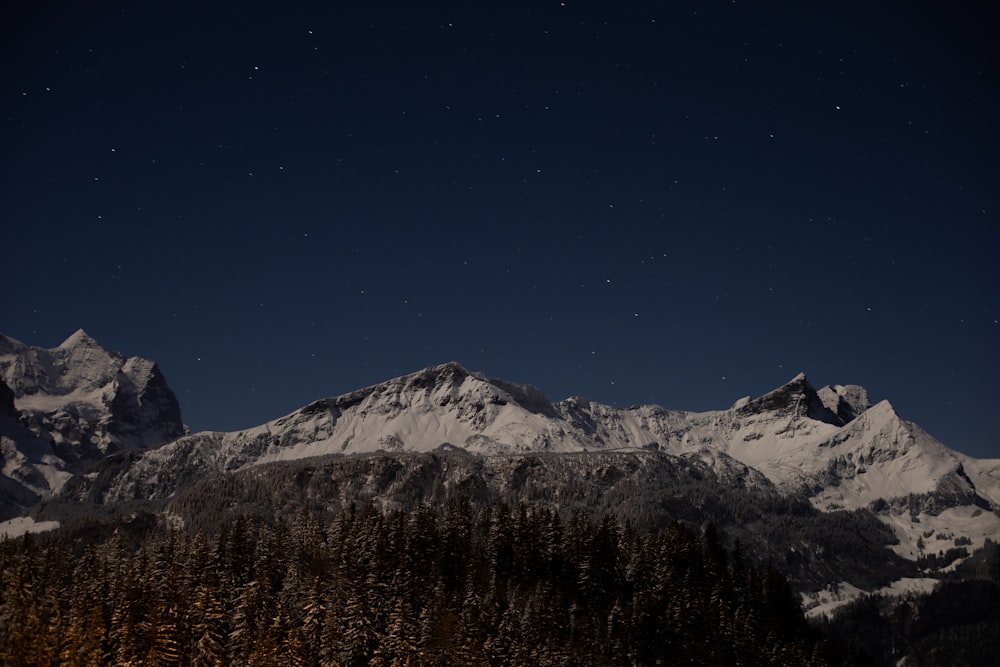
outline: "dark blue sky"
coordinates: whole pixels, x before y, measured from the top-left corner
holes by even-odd
[[[159,361],[193,430],[254,426],[312,401],[452,359],[492,376],[539,385],[553,400],[576,394],[619,406],[645,402],[692,411],[727,407],[741,396],[762,394],[805,370],[814,384],[861,383],[954,449],[1000,458],[995,417],[1000,350],[1000,215],[1000,57],[990,38],[997,19],[981,2],[962,7],[916,3],[590,3],[542,2],[481,5],[395,3],[203,3],[196,6],[104,3],[98,10],[37,1],[1,17],[3,288],[0,331],[33,345],[54,346],[80,326],[109,348]]]

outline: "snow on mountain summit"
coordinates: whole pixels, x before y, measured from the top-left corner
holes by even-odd
[[[9,498],[27,499],[55,491],[70,473],[103,458],[107,453],[123,448],[156,446],[184,435],[179,405],[157,365],[151,361],[104,350],[96,340],[80,328],[54,349],[34,347],[0,334],[0,379],[13,395],[14,410],[0,425],[0,439],[4,452],[3,484],[10,486]]]
[[[0,371],[8,385],[12,388],[19,399],[36,395],[50,397],[74,395],[77,400],[95,400],[100,397],[89,397],[90,394],[111,382],[125,359],[120,355],[103,350],[96,341],[80,329],[55,348],[49,349],[28,346],[4,335],[0,341]]]
[[[179,405],[156,363],[139,357],[126,357],[118,353],[104,350],[95,339],[80,328],[58,346],[51,349],[28,346],[7,336],[0,335],[0,375],[14,393],[16,407],[41,419],[65,414],[88,423],[92,433],[73,437],[99,449],[156,445],[183,434]],[[77,424],[86,433],[89,427]]]
[[[314,402],[290,414],[256,428],[224,436],[224,450],[249,448],[260,452],[260,460],[284,460],[331,453],[365,452],[380,449],[393,450],[430,451],[445,443],[485,452],[505,448],[523,450],[548,448],[544,441],[548,423],[555,411],[539,389],[490,379],[481,374],[470,372],[456,362],[449,362],[335,397]]]
[[[79,347],[92,348],[99,348],[100,346],[98,342],[81,328],[78,329],[59,345],[57,349],[61,349],[68,350]]]

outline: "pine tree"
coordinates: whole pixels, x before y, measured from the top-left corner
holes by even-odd
[[[243,588],[237,596],[233,607],[231,628],[228,640],[228,657],[235,664],[246,664],[254,648],[257,641],[267,626],[268,604],[265,593],[260,583],[255,580],[250,580]]]
[[[278,599],[274,613],[269,622],[265,624],[260,635],[256,639],[247,659],[247,664],[251,667],[283,667],[291,663],[289,652],[289,627],[287,611],[283,600]]]
[[[146,652],[146,637],[143,631],[143,620],[146,615],[146,591],[139,573],[130,569],[122,575],[122,582],[114,587],[117,593],[113,600],[109,632],[109,638],[111,663],[117,665],[128,665],[139,664]]]
[[[193,599],[191,614],[191,633],[193,640],[191,651],[191,665],[199,667],[219,667],[226,664],[225,638],[227,634],[225,628],[226,614],[222,603],[219,599],[215,588],[206,583],[201,583],[196,590]]]
[[[346,664],[351,665],[365,665],[373,656],[379,637],[372,613],[374,598],[365,590],[354,590],[348,596],[343,615],[342,653],[346,656]]]
[[[441,576],[444,584],[445,594],[452,598],[458,595],[461,587],[465,583],[472,556],[472,512],[468,499],[463,502],[453,500],[447,507],[441,550]]]
[[[4,586],[0,616],[4,625],[9,631],[5,641],[0,644],[0,654],[5,664],[41,664],[45,654],[44,639],[47,633],[47,619],[36,591],[36,576],[31,567],[32,561],[37,558],[33,539],[28,535],[21,542],[23,551],[14,559],[9,572],[4,572]]]
[[[326,595],[322,580],[318,577],[314,577],[312,584],[305,593],[301,608],[301,612],[296,620],[291,623],[293,630],[290,641],[290,649],[295,661],[305,665],[314,665],[319,664],[322,658],[323,637],[324,631],[323,625],[327,610]]]
[[[375,656],[381,658],[388,666],[399,665],[414,665],[419,664],[419,656],[418,645],[420,640],[418,621],[412,604],[408,596],[402,595],[397,598],[388,617],[388,625],[385,638],[375,651]]]
[[[104,612],[104,603],[107,598],[107,584],[108,572],[102,560],[93,548],[88,547],[74,571],[66,626],[62,631],[59,659],[61,664],[68,664],[95,667],[102,664],[104,656],[104,645],[107,639],[107,631]]]
[[[151,665],[180,665],[185,655],[187,597],[182,585],[184,577],[180,565],[184,559],[184,546],[179,543],[180,535],[172,531],[157,546],[156,555],[146,576],[152,580],[148,590],[155,591],[155,597],[142,626],[149,640],[148,661]]]

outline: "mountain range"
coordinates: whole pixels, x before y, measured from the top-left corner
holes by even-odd
[[[405,496],[425,497],[436,484],[447,494],[463,487],[502,498],[516,487],[522,499],[532,494],[558,506],[575,493],[613,509],[613,498],[654,513],[668,506],[678,513],[678,479],[700,481],[720,494],[743,493],[768,498],[769,507],[790,501],[793,516],[817,515],[817,522],[864,511],[877,517],[888,537],[875,546],[913,567],[894,570],[914,578],[933,574],[925,556],[960,544],[973,550],[1000,539],[1000,460],[980,460],[951,450],[915,424],[901,418],[887,400],[872,403],[865,388],[853,384],[814,388],[803,373],[763,396],[741,398],[727,408],[700,413],[644,404],[621,409],[574,397],[552,402],[538,388],[470,372],[458,363],[446,363],[341,395],[316,401],[278,419],[242,431],[187,433],[176,399],[155,362],[108,352],[81,330],[55,349],[42,349],[0,335],[0,450],[2,457],[0,516],[9,526],[30,524],[30,519],[61,522],[77,508],[145,507],[176,516],[197,485],[270,475],[294,485],[323,485],[329,494],[333,478],[343,503],[352,499],[346,489],[369,501],[392,505]],[[753,541],[745,519],[731,513],[729,522],[740,539]],[[840,582],[843,571],[832,571],[802,588]],[[692,519],[709,501],[703,499],[683,506]],[[771,537],[784,545],[786,560],[797,547],[786,537]],[[595,485],[589,492],[577,491],[583,483]]]

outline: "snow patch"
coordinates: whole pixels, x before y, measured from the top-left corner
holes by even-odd
[[[880,514],[879,518],[891,527],[899,540],[899,543],[890,547],[897,555],[910,560],[918,560],[922,555],[935,554],[956,546],[955,540],[967,541],[964,545],[970,554],[983,547],[987,538],[995,541],[1000,532],[1000,518],[993,512],[974,506],[961,506],[946,509],[936,516],[924,513],[914,516],[907,514]]]
[[[939,580],[932,578],[911,578],[905,577],[872,592],[866,591],[846,582],[830,586],[820,591],[802,594],[802,603],[807,618],[815,618],[823,616],[829,616],[837,609],[863,596],[873,594],[890,597],[903,597],[916,594],[925,594],[933,591]]]
[[[829,615],[836,609],[868,593],[848,582],[840,582],[839,584],[831,585],[823,590],[801,594],[802,604],[807,617],[812,618]]]
[[[7,538],[13,539],[28,533],[34,533],[57,529],[60,524],[56,521],[45,521],[37,522],[31,517],[18,517],[0,522],[0,539]]]

